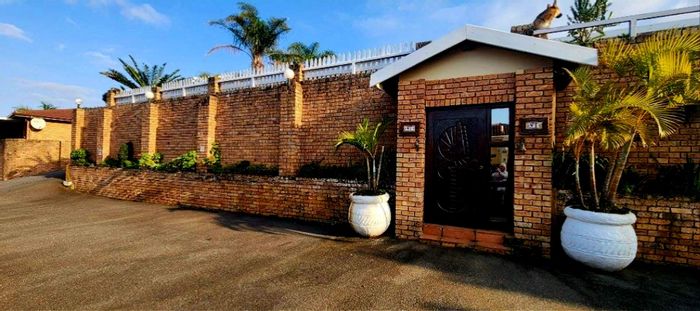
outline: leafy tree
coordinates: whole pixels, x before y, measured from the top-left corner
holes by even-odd
[[[276,48],[279,40],[282,35],[290,31],[285,18],[270,18],[267,20],[262,20],[255,6],[240,1],[238,5],[240,12],[222,19],[210,21],[210,25],[218,26],[230,32],[233,39],[233,44],[216,46],[208,52],[212,53],[222,49],[246,53],[251,59],[251,68],[258,70],[264,68],[263,58]]]
[[[692,65],[700,59],[700,31],[667,31],[654,34],[641,43],[631,44],[622,39],[611,40],[601,47],[600,63],[613,71],[618,80],[625,80],[624,85],[613,81],[600,86],[588,67],[583,67],[569,73],[576,87],[574,101],[571,106],[565,144],[570,147],[576,162],[576,187],[582,206],[597,210],[609,210],[615,207],[617,191],[630,151],[637,140],[643,147],[652,144],[657,137],[664,138],[674,133],[683,121],[679,107],[700,100],[700,71]],[[586,203],[578,175],[578,160],[586,147],[590,157],[591,199]],[[605,149],[609,164],[602,187],[598,187],[595,178],[595,148]]]
[[[50,103],[43,101],[41,101],[40,104],[40,108],[43,110],[50,110],[57,109],[57,106],[54,105]]]
[[[270,57],[273,61],[281,63],[288,63],[297,65],[301,65],[305,61],[313,59],[331,56],[335,56],[334,52],[330,50],[321,50],[319,42],[314,42],[308,45],[301,42],[295,42],[290,44],[286,51],[276,50],[270,53]]]
[[[607,11],[611,4],[608,0],[594,0],[595,2],[591,4],[591,0],[575,0],[574,4],[571,8],[572,16],[567,15],[570,24],[574,24],[598,21],[608,19],[612,16],[612,12],[608,13]],[[604,26],[599,26],[597,27],[586,28],[571,30],[569,31],[569,35],[574,39],[569,42],[576,44],[586,46],[591,46],[597,41],[604,37]]]
[[[20,105],[18,106],[14,106],[13,109],[18,112],[21,111],[31,110],[31,108],[29,106],[25,105]]]
[[[155,87],[160,86],[165,83],[181,79],[182,78],[179,74],[179,69],[167,74],[164,71],[167,64],[158,65],[150,66],[144,63],[140,66],[135,60],[133,56],[129,55],[131,61],[131,65],[120,58],[119,59],[126,74],[124,74],[114,69],[108,69],[110,70],[99,73],[121,84],[123,90],[125,86],[130,89],[148,86]]]
[[[379,189],[379,183],[381,172],[384,151],[385,147],[379,145],[379,140],[389,124],[389,120],[384,120],[374,125],[370,124],[369,119],[365,118],[362,122],[358,124],[355,132],[341,132],[337,139],[336,148],[346,144],[354,147],[361,151],[365,157],[367,169],[368,187],[367,195],[378,195],[382,193]]]

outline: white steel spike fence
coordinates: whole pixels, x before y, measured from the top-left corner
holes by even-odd
[[[208,91],[208,79],[204,78],[196,77],[191,78],[183,79],[175,81],[164,83],[161,88],[162,99],[166,99],[196,95],[206,94]]]
[[[146,92],[150,91],[152,87],[146,86],[148,87],[144,87],[133,89],[123,90],[115,96],[115,100],[116,104],[121,104],[138,103],[147,101]]]
[[[335,56],[314,59],[305,61],[303,65],[304,79],[315,79],[347,74],[353,74],[370,72],[378,70],[415,51],[415,44],[411,42],[395,45],[389,45],[379,48],[339,54]],[[274,64],[259,70],[248,69],[220,74],[220,90],[225,91],[256,87],[277,85],[287,82],[283,72],[290,66],[286,64]],[[165,99],[204,94],[208,93],[208,80],[203,78],[193,77],[163,84],[161,88],[162,98]],[[146,87],[137,89],[123,91],[116,95],[117,104],[146,102],[145,93],[150,89]]]

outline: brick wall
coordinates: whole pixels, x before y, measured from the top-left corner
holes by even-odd
[[[290,179],[282,177],[234,176],[219,178],[209,175],[201,175],[193,173],[177,173],[173,174],[148,171],[101,168],[89,168],[72,166],[71,171],[76,191],[119,199],[177,206],[188,206],[298,219],[330,223],[346,223],[349,204],[349,194],[362,186],[356,183],[346,183],[329,180],[300,178]]]
[[[97,144],[97,130],[99,126],[99,122],[101,121],[101,114],[102,108],[92,108],[90,109],[84,109],[84,119],[81,138],[79,138],[80,142],[80,146],[88,151],[92,161],[95,161]]]
[[[651,198],[621,197],[617,199],[621,205],[630,208],[637,217],[637,221],[634,225],[638,240],[637,260],[656,263],[670,263],[691,266],[700,267],[700,202],[693,202],[688,199],[680,198]],[[557,201],[556,216],[564,220],[563,211],[567,195],[562,193]],[[556,231],[557,236],[560,231],[560,226]]]
[[[513,166],[514,186],[514,237],[523,242],[525,246],[541,250],[543,255],[548,256],[551,248],[551,210],[553,205],[552,184],[552,169],[551,171],[553,140],[555,131],[553,115],[556,108],[553,75],[553,68],[540,68],[526,71],[516,75],[516,93],[515,116],[516,120],[515,139],[517,143],[524,142],[525,151],[516,150]],[[520,134],[521,128],[520,119],[527,117],[541,117],[548,118],[551,135],[530,135],[524,136]]]
[[[197,141],[197,118],[198,106],[206,103],[209,98],[205,95],[165,100],[158,103],[158,126],[156,132],[156,151],[163,154],[164,160],[168,161],[189,151],[198,150]]]
[[[338,134],[342,131],[355,131],[356,125],[366,117],[373,122],[381,121],[384,116],[396,121],[396,101],[383,91],[373,87],[369,87],[369,74],[364,75],[346,75],[335,77],[302,81],[302,86],[304,91],[301,145],[302,164],[323,160],[323,164],[345,165],[349,163],[355,163],[363,159],[360,153],[350,147],[343,147],[336,151],[334,146]],[[390,150],[395,149],[396,134],[395,123],[385,133],[382,143]]]
[[[110,156],[116,159],[121,145],[131,142],[133,146],[134,155],[137,156],[140,154],[141,146],[141,141],[142,119],[144,115],[144,109],[148,106],[141,104],[126,104],[113,107],[110,147]]]
[[[397,137],[396,230],[396,235],[401,238],[412,239],[419,239],[423,232],[423,218],[425,182],[425,149],[426,108],[463,105],[484,104],[515,103],[515,115],[517,120],[523,117],[546,117],[550,119],[554,109],[553,73],[551,68],[526,71],[520,74],[503,74],[430,81],[420,80],[399,82],[398,107],[398,122],[418,122],[420,126],[419,137]],[[527,151],[516,151],[512,172],[515,181],[514,192],[514,237],[528,247],[540,250],[543,255],[548,256],[550,247],[550,232],[552,197],[551,192],[551,137],[547,135],[543,136],[520,136],[518,120],[516,123],[516,134],[515,141],[524,141]],[[418,141],[419,148],[415,148]]]
[[[63,142],[54,140],[38,140],[16,139],[5,139],[0,142],[0,150],[2,153],[0,156],[0,162],[2,162],[0,174],[0,180],[6,180],[23,176],[37,175],[60,170],[67,162],[67,158],[61,158]]]
[[[215,141],[219,144],[222,152],[222,160],[226,165],[244,160],[269,165],[278,165],[279,148],[280,94],[285,91],[286,85],[267,88],[252,88],[223,93],[218,96],[218,107],[216,117]]]
[[[70,146],[71,142],[71,134],[72,124],[70,123],[55,122],[51,121],[46,121],[46,127],[39,131],[32,129],[27,122],[27,135],[26,139],[33,140],[45,140],[60,141],[61,143],[60,157],[64,159],[68,159],[70,154],[71,148]]]

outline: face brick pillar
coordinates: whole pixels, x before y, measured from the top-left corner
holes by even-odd
[[[294,78],[288,82],[288,89],[280,94],[280,128],[279,161],[278,159],[279,172],[281,176],[295,176],[300,165],[300,146],[299,137],[302,124],[303,91],[300,71],[298,70]]]
[[[141,149],[139,155],[146,153],[152,154],[156,152],[156,146],[157,128],[159,120],[158,117],[158,103],[161,98],[160,88],[154,88],[154,99],[145,104],[143,108],[143,117],[141,120],[141,137],[140,145]]]
[[[74,150],[82,148],[81,143],[82,141],[83,129],[85,126],[85,113],[84,109],[80,108],[76,108],[73,113],[73,122],[71,130],[71,150]]]
[[[210,77],[208,81],[208,99],[206,102],[202,102],[198,107],[197,118],[197,147],[198,157],[202,159],[209,157],[212,146],[215,142],[216,117],[218,106],[218,97],[220,92],[219,85],[220,79],[217,75],[216,77]]]
[[[398,102],[398,125],[402,122],[419,122],[419,137],[403,136],[397,136],[396,201],[395,217],[396,221],[396,237],[403,239],[419,239],[422,232],[424,202],[425,154],[424,147],[426,122],[425,117],[425,79],[407,82],[399,81]]]
[[[552,135],[523,135],[519,133],[521,128],[520,119],[529,117],[548,118],[550,131],[555,131],[551,113],[555,106],[554,99],[553,68],[530,69],[516,75],[516,101],[515,106],[516,128],[515,143],[518,147],[522,142],[527,150],[521,151],[516,146],[513,174],[515,179],[514,194],[514,237],[522,242],[528,248],[541,250],[543,256],[549,257],[550,253],[551,229],[551,214],[553,206],[552,179],[552,171],[551,167],[553,142]]]
[[[98,118],[96,134],[96,151],[95,160],[98,164],[105,160],[106,157],[110,155],[111,132],[112,124],[112,107],[107,107],[102,109],[101,110],[101,114]]]

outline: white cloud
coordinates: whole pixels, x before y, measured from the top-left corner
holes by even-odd
[[[169,17],[158,11],[154,7],[147,3],[137,4],[131,2],[127,0],[85,0],[84,2],[89,6],[93,8],[102,8],[114,6],[119,7],[121,15],[130,20],[136,20],[145,23],[157,26],[166,26],[170,24],[170,20]],[[66,3],[72,5],[77,4],[80,0],[65,0]]]
[[[154,9],[150,4],[145,4],[137,5],[128,4],[124,5],[120,5],[122,8],[121,14],[132,20],[138,20],[148,24],[159,26],[169,25],[170,21],[168,17]]]
[[[93,89],[77,85],[65,84],[56,82],[42,81],[38,81],[26,79],[14,79],[14,83],[18,92],[22,92],[26,94],[34,101],[38,102],[43,100],[48,102],[60,104],[72,103],[75,98],[98,98],[99,92]]]
[[[73,26],[77,27],[79,26],[77,22],[71,18],[70,17],[66,17],[65,19],[66,23],[67,23]]]
[[[96,51],[89,51],[84,53],[84,55],[88,57],[91,61],[93,64],[104,67],[114,67],[118,66],[118,62],[113,58],[109,55],[102,52]]]
[[[29,42],[33,42],[32,41],[26,34],[23,30],[12,24],[2,23],[0,23],[0,36],[4,36],[25,41]]]

